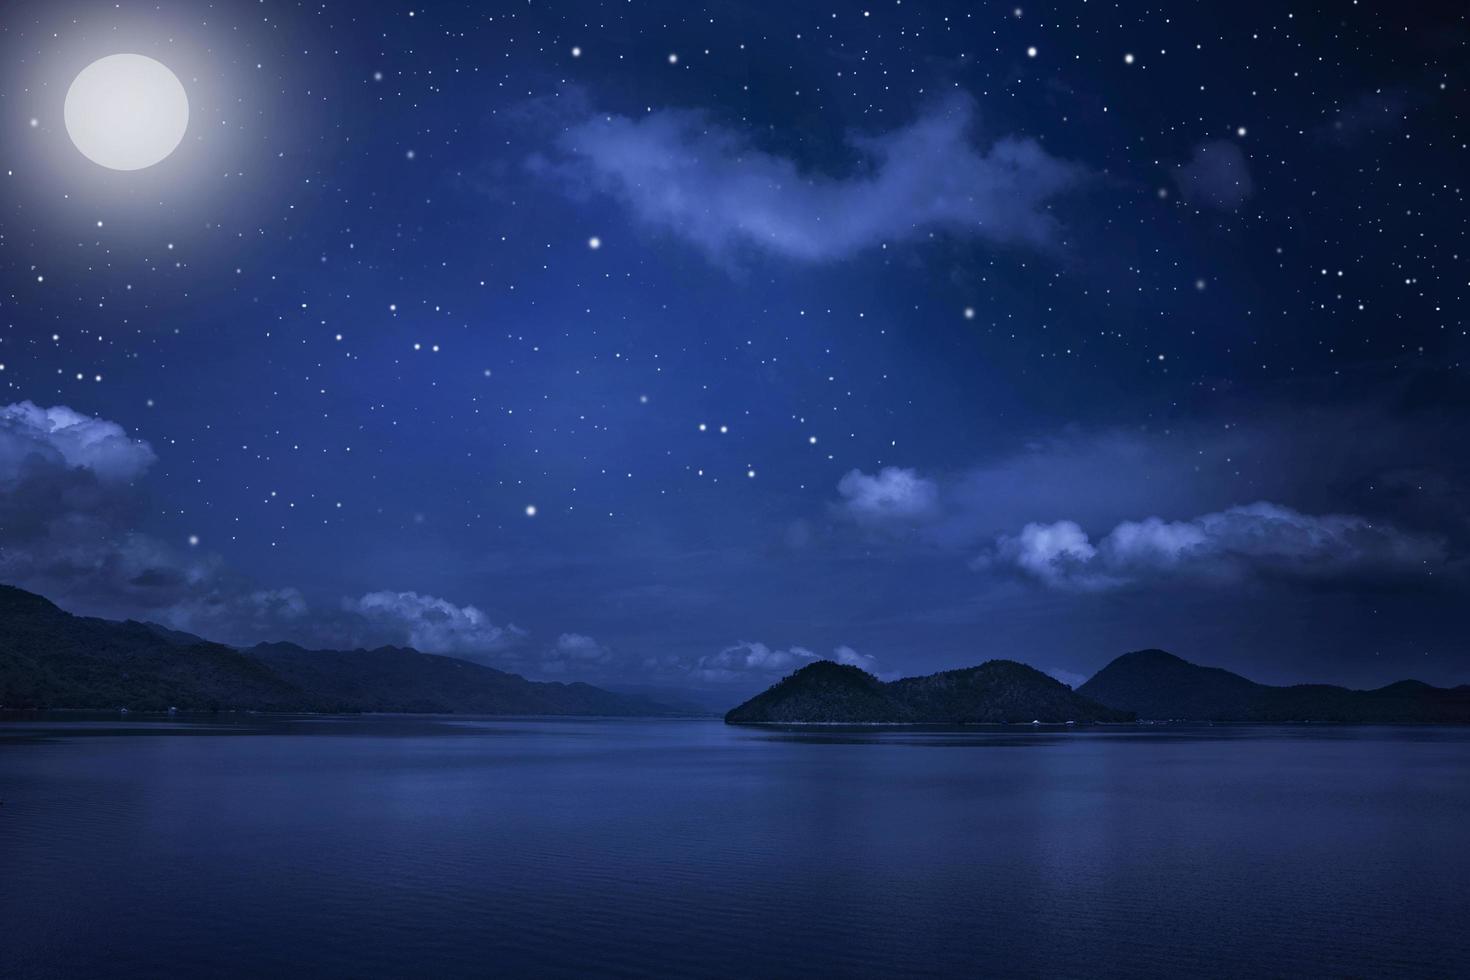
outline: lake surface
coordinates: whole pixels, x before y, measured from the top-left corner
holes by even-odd
[[[797,976],[1470,976],[1470,729],[1281,727],[801,731],[737,730],[712,721],[654,721],[367,718],[215,721],[0,721],[0,973],[10,977],[210,975]]]

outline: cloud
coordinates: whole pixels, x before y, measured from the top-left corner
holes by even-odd
[[[248,583],[226,576],[223,581],[214,579],[199,583],[198,587],[177,598],[170,604],[149,614],[172,628],[197,634],[215,641],[248,645],[264,640],[292,639],[313,646],[325,646],[316,630],[326,625],[318,611],[313,609],[300,591],[292,587],[270,589],[250,588]]]
[[[534,165],[622,201],[642,222],[680,235],[720,261],[747,247],[814,264],[838,260],[886,242],[920,240],[935,230],[999,244],[1045,248],[1053,242],[1057,224],[1049,212],[1051,200],[1084,180],[1084,168],[1050,155],[1036,140],[1004,137],[982,150],[972,142],[974,102],[958,95],[935,106],[907,125],[880,135],[849,135],[848,145],[862,163],[850,177],[805,171],[796,161],[758,148],[749,136],[696,111],[665,109],[638,117],[595,115],[570,125],[558,142],[570,165]]]
[[[1359,142],[1374,134],[1390,132],[1403,126],[1410,110],[1421,101],[1421,97],[1405,86],[1396,86],[1363,94],[1339,109],[1330,121],[1317,128],[1317,135],[1327,141],[1347,145]]]
[[[111,482],[129,481],[141,476],[157,458],[147,442],[129,438],[123,428],[116,423],[84,415],[61,405],[43,409],[28,401],[0,407],[0,482],[11,482],[23,475],[28,467],[49,465],[88,471],[101,480]]]
[[[562,633],[550,648],[532,659],[528,658],[519,665],[535,675],[572,675],[582,677],[605,673],[620,660],[611,648],[590,636],[577,633]]]
[[[1418,407],[1356,405],[1348,409],[1327,403],[1306,407],[1269,403],[1251,410],[1232,409],[1225,424],[1213,419],[1173,420],[1164,426],[1096,429],[1070,426],[999,449],[969,468],[934,473],[902,468],[933,489],[932,505],[921,509],[922,517],[895,515],[886,522],[916,533],[895,539],[970,554],[1029,523],[1068,520],[1099,533],[1145,513],[1175,522],[1258,499],[1282,501],[1306,513],[1341,513],[1391,516],[1396,526],[1444,534],[1457,556],[1470,548],[1470,466],[1461,450],[1468,413],[1447,393],[1419,397]],[[830,509],[847,516],[848,497],[834,492]],[[884,523],[885,511],[872,507],[863,512],[869,522]]]
[[[130,437],[118,423],[83,415],[66,406],[41,408],[28,401],[0,407],[0,578],[57,598],[81,597],[90,605],[110,608],[149,609],[167,606],[204,587],[218,575],[215,559],[186,551],[136,529],[146,502],[134,485],[157,459],[148,442]]]
[[[937,485],[934,481],[921,477],[912,469],[889,466],[870,476],[855,468],[842,477],[837,488],[843,499],[839,505],[841,511],[859,523],[873,525],[894,522],[908,523],[922,520],[936,513],[939,497]]]
[[[870,655],[861,654],[849,646],[842,645],[834,649],[832,659],[839,663],[859,667],[871,673],[878,673],[878,659]]]
[[[344,602],[344,609],[361,617],[389,637],[400,637],[398,642],[424,652],[444,654],[483,654],[503,649],[521,641],[526,634],[512,624],[504,627],[493,624],[482,611],[473,605],[459,606],[444,599],[415,592],[376,591]]]
[[[608,648],[590,636],[574,633],[563,633],[558,638],[554,647],[557,654],[572,660],[582,660],[601,661],[607,659],[609,653]]]
[[[997,542],[996,555],[999,562],[1013,566],[1025,574],[1045,584],[1054,586],[1071,585],[1083,588],[1101,588],[1113,582],[1110,577],[1095,570],[1094,561],[1099,553],[1076,522],[1064,520],[1049,524],[1031,523],[1026,525],[1018,535],[1003,537]]]
[[[785,649],[772,648],[763,643],[744,641],[703,657],[685,670],[697,680],[718,683],[747,681],[754,677],[772,680],[823,658],[807,648],[796,646]],[[861,653],[846,645],[835,648],[830,659],[840,663],[854,665],[870,672],[876,672],[878,665],[876,658]]]
[[[1257,576],[1318,580],[1409,574],[1442,568],[1447,555],[1440,540],[1410,533],[1352,514],[1307,515],[1279,504],[1260,502],[1205,514],[1186,521],[1165,521],[1155,517],[1120,523],[1094,545],[1076,522],[1031,523],[1014,536],[1002,536],[978,564],[984,567],[1007,567],[1050,588],[1081,591],[1096,591],[1178,579],[1234,582]]]
[[[1227,140],[1217,140],[1198,144],[1190,161],[1173,168],[1174,178],[1184,199],[1194,205],[1224,211],[1237,211],[1254,192],[1254,185],[1244,153],[1237,144]]]
[[[496,626],[479,609],[412,592],[375,592],[342,603],[340,608],[313,608],[301,590],[289,586],[266,588],[231,570],[218,556],[192,547],[180,547],[138,528],[149,507],[138,485],[158,457],[146,441],[131,437],[121,425],[61,406],[46,408],[22,402],[0,407],[0,580],[39,592],[76,610],[97,615],[143,617],[222,641],[245,644],[267,639],[290,639],[312,645],[342,647],[405,644],[430,652],[479,653],[506,648],[524,636],[515,626]]]
[[[313,604],[301,590],[291,586],[265,587],[230,569],[220,557],[193,547],[178,547],[137,527],[149,508],[138,484],[157,459],[148,442],[132,437],[117,423],[80,414],[65,406],[42,408],[23,402],[0,407],[0,579],[46,595],[77,611],[95,615],[144,618],[223,642],[247,646],[261,641],[288,640],[310,647],[347,649],[393,645],[499,663],[534,673],[580,674],[610,663],[612,652],[588,636],[564,632],[546,652],[520,651],[527,635],[516,626],[496,624],[479,608],[412,591],[373,591],[359,597]]]
[[[966,470],[941,476],[924,474],[911,467],[890,466],[872,475],[853,469],[839,480],[831,510],[861,526],[901,532],[915,531],[924,544],[967,551],[1039,516],[1065,515],[1082,524],[1114,523],[1146,508],[1186,514],[1231,503],[1229,496],[1215,499],[1213,495],[1240,458],[1265,439],[1242,429],[1198,430],[1182,427],[1168,434],[1115,430],[1089,431],[1072,428],[1051,436],[1033,439]]]
[[[80,612],[104,616],[145,618],[227,642],[254,642],[264,638],[307,637],[319,626],[357,637],[369,635],[362,620],[346,624],[340,615],[315,616],[297,588],[263,588],[231,570],[216,554],[170,542],[139,528],[149,506],[139,485],[158,457],[146,441],[131,437],[119,423],[83,415],[64,405],[45,408],[25,402],[0,407],[0,580],[38,592]]]
[[[219,557],[196,547],[179,547],[138,528],[150,507],[140,485],[157,458],[150,446],[114,422],[85,416],[63,405],[44,409],[27,402],[0,407],[0,580],[39,592],[82,614],[142,618],[222,642],[246,647],[262,641],[290,641],[309,648],[356,649],[392,645],[469,659],[531,677],[625,681],[639,677],[676,683],[725,682],[766,683],[819,656],[801,646],[777,651],[760,644],[741,644],[702,658],[679,654],[652,656],[623,653],[585,633],[564,631],[548,644],[531,644],[521,628],[493,620],[481,607],[415,591],[377,590],[356,597],[312,599],[293,585],[264,586],[233,570]],[[843,645],[832,652],[832,659],[874,670],[875,660]]]

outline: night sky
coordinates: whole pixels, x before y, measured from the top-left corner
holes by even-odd
[[[0,578],[87,614],[148,619],[236,644],[283,638],[315,646],[410,644],[530,675],[643,688],[751,692],[817,656],[845,660],[890,677],[1014,657],[1074,684],[1123,651],[1154,646],[1270,682],[1470,682],[1470,501],[1466,201],[1470,16],[1460,3],[1121,4],[526,2],[494,4],[10,2],[0,12],[0,402]],[[83,66],[118,51],[150,55],[180,76],[191,105],[185,142],[156,167],[113,172],[78,153],[61,118],[65,91]]]

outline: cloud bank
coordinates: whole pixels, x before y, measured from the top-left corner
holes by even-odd
[[[932,108],[907,125],[880,135],[851,135],[847,142],[862,164],[850,177],[805,171],[795,160],[757,148],[749,136],[696,111],[665,109],[639,117],[597,115],[570,125],[558,143],[572,164],[553,168],[560,174],[621,201],[643,222],[683,237],[719,261],[749,247],[799,261],[818,263],[842,259],[883,243],[916,240],[935,231],[1007,245],[1047,248],[1053,241],[1057,224],[1049,212],[1051,200],[1084,180],[1084,168],[1052,156],[1036,140],[1004,137],[982,150],[972,140],[976,112],[970,98],[956,96]]]
[[[983,567],[1008,567],[1047,587],[1067,590],[1097,591],[1178,579],[1236,582],[1255,577],[1323,580],[1416,573],[1435,570],[1445,562],[1445,547],[1439,540],[1409,533],[1350,514],[1308,515],[1275,503],[1260,502],[1179,521],[1165,521],[1155,517],[1120,523],[1095,544],[1075,521],[1027,524],[1018,534],[1003,536],[979,563]]]
[[[140,477],[157,458],[145,441],[130,439],[121,426],[109,421],[85,416],[65,406],[43,409],[28,401],[0,407],[0,480],[12,480],[21,475],[27,466],[51,466],[85,471],[106,482],[122,482]]]
[[[0,578],[63,597],[76,591],[101,602],[143,608],[166,605],[215,575],[212,561],[184,551],[134,529],[145,504],[135,485],[157,458],[148,442],[130,437],[117,423],[80,414],[65,406],[41,408],[28,401],[0,407]]]
[[[344,603],[344,609],[361,617],[369,624],[390,635],[402,637],[405,644],[423,652],[445,654],[484,654],[504,649],[521,641],[526,634],[513,625],[503,627],[493,624],[481,610],[472,605],[458,606],[442,598],[413,592],[376,591]]]
[[[132,437],[116,422],[90,417],[62,405],[45,408],[24,402],[0,407],[0,581],[16,584],[90,613],[148,617],[169,626],[240,645],[266,639],[288,639],[310,645],[335,647],[409,645],[426,652],[481,655],[505,649],[523,640],[522,630],[492,623],[480,609],[413,592],[380,591],[341,601],[340,608],[313,608],[301,590],[289,586],[265,588],[230,570],[218,556],[176,545],[139,529],[147,501],[137,484],[158,459],[148,442]]]

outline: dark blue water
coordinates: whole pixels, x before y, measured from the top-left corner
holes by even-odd
[[[968,732],[760,732],[708,722],[367,719],[194,725],[178,722],[0,722],[0,974],[11,976],[308,975],[1031,976],[1470,976],[1470,731],[1462,729],[1234,728]]]

